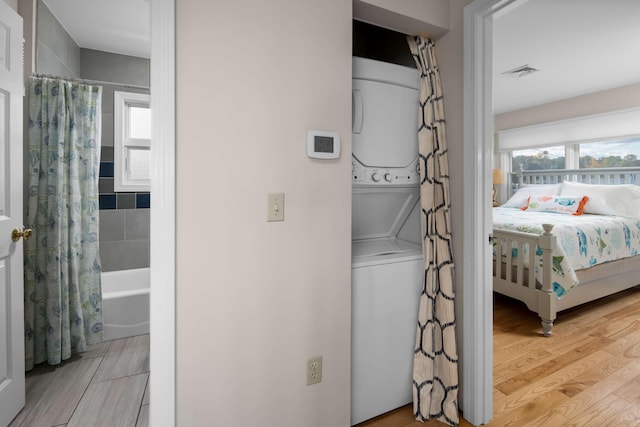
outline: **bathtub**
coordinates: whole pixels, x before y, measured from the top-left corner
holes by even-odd
[[[137,269],[105,272],[101,274],[103,305],[103,326],[104,340],[110,340],[149,333],[149,321],[150,317],[149,306],[150,268],[145,268]]]

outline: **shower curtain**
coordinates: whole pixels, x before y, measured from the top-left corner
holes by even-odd
[[[422,230],[425,273],[423,290],[420,297],[413,371],[413,404],[415,417],[423,422],[432,417],[455,427],[459,424],[457,401],[458,385],[458,360],[456,344],[453,279],[453,265],[450,226],[450,201],[447,150],[442,92],[435,54],[435,46],[432,41],[421,37],[407,37],[408,42],[421,77],[418,139],[419,149],[421,182],[420,189]]]
[[[101,270],[98,249],[98,184],[100,155],[101,87],[45,76],[34,76],[29,79],[29,122],[27,223],[33,230],[32,238],[25,242],[25,362],[27,371],[45,360],[53,366],[71,357],[72,353],[85,351],[87,346],[102,341],[102,310],[100,274]]]

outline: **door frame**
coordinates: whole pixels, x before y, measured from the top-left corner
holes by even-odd
[[[492,418],[493,402],[493,337],[492,333],[493,313],[492,272],[489,238],[492,231],[492,212],[490,202],[492,198],[493,126],[492,90],[493,32],[493,19],[516,7],[521,0],[475,0],[464,8],[463,90],[464,108],[463,164],[465,172],[463,182],[464,191],[463,212],[464,242],[463,259],[468,261],[464,264],[462,298],[463,311],[462,358],[462,408],[465,419],[475,425],[486,424]]]
[[[176,217],[175,112],[175,0],[151,0],[151,63],[150,68],[152,149],[151,154],[151,174],[152,208],[150,214],[150,238],[152,242],[150,249],[151,278],[150,283],[150,370],[153,374],[149,384],[152,403],[150,407],[150,425],[173,427],[176,422],[176,243]]]

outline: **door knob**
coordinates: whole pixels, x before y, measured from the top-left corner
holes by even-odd
[[[32,229],[28,228],[23,228],[25,229],[21,230],[18,228],[14,228],[11,235],[13,241],[15,242],[19,241],[22,237],[26,240],[28,240],[32,235]]]

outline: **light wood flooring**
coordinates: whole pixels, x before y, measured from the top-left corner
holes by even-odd
[[[543,338],[538,316],[527,309],[524,304],[500,295],[494,296],[494,416],[488,426],[606,427],[640,426],[640,286],[561,313],[555,323],[552,337]],[[357,426],[360,427],[438,427],[446,425],[435,421],[421,423],[413,420],[412,407],[408,405]],[[463,418],[460,426],[471,426]]]
[[[119,427],[147,427],[149,410],[148,382],[149,378],[149,334],[134,337],[104,342],[91,348],[87,352],[77,355],[57,366],[50,366],[45,363],[37,366],[26,375],[26,405],[9,427],[84,427],[88,426]]]

